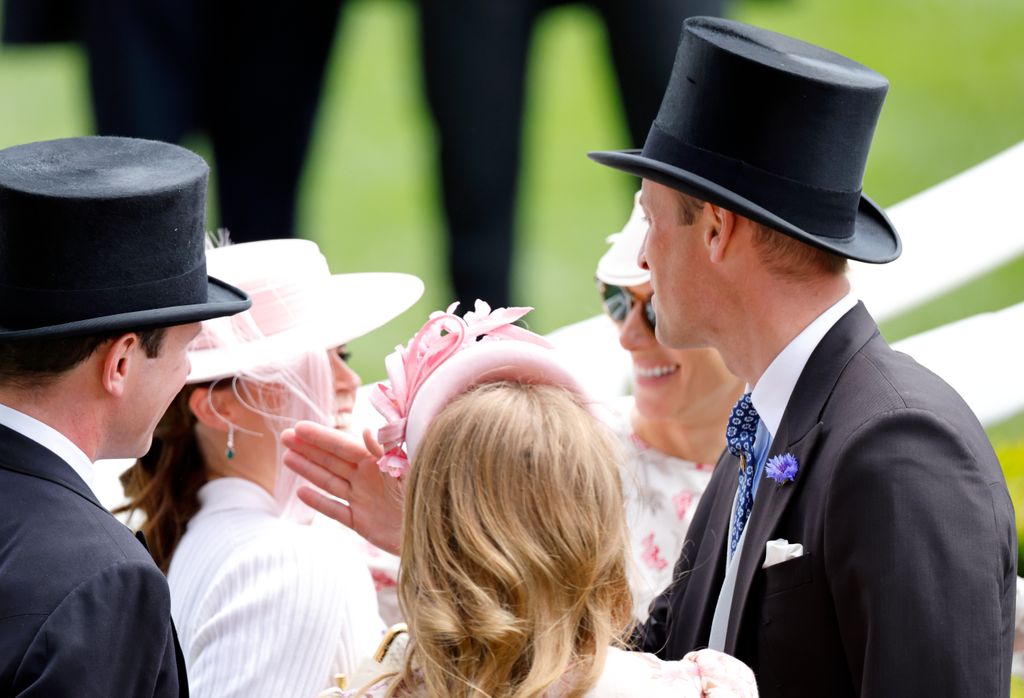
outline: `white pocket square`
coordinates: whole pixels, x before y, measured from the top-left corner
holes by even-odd
[[[803,546],[798,543],[791,544],[785,539],[779,539],[771,540],[766,543],[765,561],[761,568],[767,568],[788,560],[803,556]]]

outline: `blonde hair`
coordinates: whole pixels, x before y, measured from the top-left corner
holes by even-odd
[[[623,636],[630,622],[631,598],[626,577],[627,542],[618,461],[607,431],[573,394],[559,387],[503,382],[479,386],[451,402],[431,424],[408,473],[398,593],[412,637],[404,670],[391,685],[390,695],[514,698],[537,696],[566,676],[566,696],[580,696],[599,678],[608,645]]]

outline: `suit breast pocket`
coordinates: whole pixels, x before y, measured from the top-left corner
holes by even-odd
[[[813,575],[811,554],[806,553],[802,556],[773,565],[764,570],[765,578],[765,596],[771,596],[809,583],[813,580]]]

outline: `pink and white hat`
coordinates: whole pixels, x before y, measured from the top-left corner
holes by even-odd
[[[381,470],[399,478],[405,471],[429,425],[451,400],[473,387],[489,382],[510,381],[561,386],[581,396],[590,405],[587,393],[558,350],[541,336],[513,324],[533,308],[500,308],[492,311],[486,302],[476,300],[475,310],[459,317],[453,313],[458,303],[452,305],[444,312],[435,312],[405,347],[399,346],[385,361],[389,380],[370,393],[371,402],[388,422],[379,430],[378,439],[386,452],[379,462]]]
[[[336,417],[335,395],[327,351],[379,327],[412,305],[423,293],[423,283],[413,275],[394,273],[366,273],[331,275],[326,260],[315,243],[307,240],[281,239],[238,244],[210,250],[207,254],[208,268],[248,292],[253,301],[250,309],[235,316],[204,321],[199,335],[188,350],[191,368],[187,383],[203,383],[225,379],[247,407],[267,419],[267,431],[281,450],[279,431],[303,419],[331,425]],[[307,524],[314,513],[296,497],[301,481],[297,474],[283,466],[279,458],[273,495],[280,517]],[[281,386],[284,390],[274,393],[272,405],[262,403],[259,393],[238,388],[238,379]]]
[[[643,210],[639,203],[640,191],[634,197],[634,206],[627,222],[620,232],[608,236],[606,241],[612,245],[599,260],[596,271],[596,278],[603,283],[625,287],[636,286],[649,282],[651,273],[638,265],[638,256],[646,235],[648,226]]]
[[[381,326],[413,305],[423,293],[423,282],[415,276],[399,273],[355,273],[331,275],[326,259],[313,241],[298,239],[278,239],[225,246],[207,251],[208,273],[244,289],[252,299],[252,309],[235,316],[204,321],[201,334],[189,349],[191,368],[187,383],[195,384],[236,375],[301,354],[315,348],[324,350],[340,346]]]

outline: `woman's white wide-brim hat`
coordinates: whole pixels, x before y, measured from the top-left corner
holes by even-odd
[[[640,191],[634,196],[634,206],[628,221],[620,232],[611,235],[605,240],[612,245],[599,260],[595,274],[598,280],[606,284],[627,287],[640,285],[649,282],[651,273],[638,265],[638,256],[646,235],[648,225],[639,202]]]
[[[423,282],[415,276],[402,273],[354,273],[331,275],[326,259],[313,241],[298,239],[279,239],[231,245],[207,251],[207,272],[247,291],[253,300],[251,309],[233,317],[204,321],[202,331],[189,350],[190,369],[187,384],[201,383],[240,374],[274,364],[316,349],[326,350],[343,345],[383,325],[413,305],[424,292]]]

